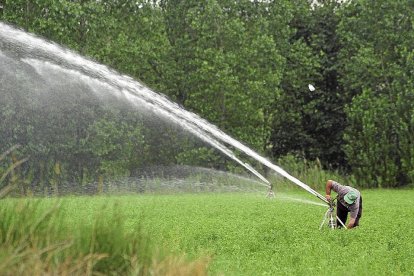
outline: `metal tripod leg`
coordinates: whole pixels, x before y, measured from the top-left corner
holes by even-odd
[[[320,226],[319,230],[321,230],[323,226],[328,218],[329,214],[331,211],[332,210],[328,209],[325,214],[324,217],[324,218]]]
[[[334,217],[333,213],[335,212],[335,208],[336,206],[335,201],[337,198],[336,196],[336,198],[330,201],[329,203],[329,207],[324,216],[324,218],[321,224],[319,229],[321,230],[323,225],[329,217],[329,227],[333,229],[338,227],[337,223],[334,222],[333,215]],[[345,225],[337,215],[335,215],[337,221],[346,229],[348,228]]]
[[[346,225],[342,222],[342,219],[341,221],[337,215],[336,217],[337,221],[339,221],[342,226],[346,229],[347,229]]]
[[[331,214],[332,216],[332,210],[328,209],[325,214],[324,217],[324,218],[320,226],[319,230],[321,230],[326,221],[329,217]],[[347,229],[346,225],[342,222],[342,219],[341,221],[337,215],[336,217],[337,221],[339,221],[342,226],[346,229]]]
[[[273,190],[273,185],[270,185],[269,188],[268,192],[266,196],[268,198],[275,198],[275,194]]]

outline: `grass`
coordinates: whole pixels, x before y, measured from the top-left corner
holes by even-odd
[[[364,210],[360,228],[352,230],[330,230],[326,228],[318,230],[326,208],[287,199],[294,198],[315,200],[303,191],[290,191],[285,194],[277,194],[276,199],[266,199],[264,194],[248,193],[201,194],[81,197],[67,197],[59,199],[5,199],[0,206],[0,274],[15,274],[36,263],[32,258],[41,260],[44,266],[38,270],[56,272],[73,270],[75,274],[91,274],[95,273],[133,275],[139,272],[144,275],[202,275],[207,272],[212,275],[306,275],[311,274],[326,275],[334,273],[341,275],[409,275],[414,273],[414,247],[412,240],[414,233],[411,223],[414,213],[412,205],[414,190],[363,190]]]
[[[130,228],[124,225],[125,218],[115,198],[108,203],[106,198],[95,198],[79,197],[62,199],[9,199],[3,200],[0,206],[0,215],[2,219],[0,223],[0,275],[205,275],[207,260],[203,259],[191,261],[186,260],[179,255],[168,255],[153,246],[146,234],[141,231],[139,223]]]

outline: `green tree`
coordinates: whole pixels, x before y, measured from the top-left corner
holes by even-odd
[[[355,95],[347,110],[349,125],[345,134],[346,145],[345,150],[349,163],[362,185],[373,187],[384,187],[405,185],[413,181],[412,163],[413,159],[413,100],[412,63],[414,39],[413,32],[413,19],[414,3],[405,1],[377,1],[373,2],[361,0],[349,3],[344,11],[339,30],[344,47],[341,51],[341,82],[350,95]]]
[[[315,102],[316,94],[322,93],[318,90],[313,93],[307,90],[308,84],[321,78],[318,74],[319,62],[316,55],[312,52],[312,48],[308,45],[311,38],[310,23],[311,13],[310,4],[306,1],[301,1],[289,2],[285,2],[285,15],[276,12],[271,18],[271,29],[274,30],[274,38],[277,42],[278,48],[285,60],[284,66],[281,68],[283,73],[280,85],[280,92],[277,96],[274,105],[271,140],[272,142],[272,152],[274,157],[278,158],[289,153],[304,154],[309,158],[317,156],[317,154],[311,154],[317,145],[317,141],[307,130],[313,127],[307,125],[315,113]],[[290,26],[284,32],[280,32],[280,25]],[[281,9],[280,3],[274,3],[274,9],[277,11]]]
[[[257,150],[264,151],[268,142],[270,127],[269,123],[271,108],[280,81],[283,59],[277,51],[276,44],[270,31],[271,27],[267,19],[267,10],[268,4],[248,1],[241,1],[236,3],[232,1],[161,1],[167,26],[167,35],[171,44],[171,55],[175,61],[176,75],[175,81],[176,93],[174,98],[187,108],[196,112],[228,133],[248,144]]]

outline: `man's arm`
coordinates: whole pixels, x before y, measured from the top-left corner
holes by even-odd
[[[329,195],[331,195],[332,185],[333,181],[332,180],[328,180],[326,184],[326,189],[325,187],[326,194],[326,198],[329,202],[331,200],[331,196]]]
[[[350,229],[354,227],[356,219],[351,217],[347,226],[348,229]]]
[[[355,224],[357,216],[359,212],[359,202],[360,198],[357,198],[356,202],[350,206],[351,210],[350,211],[350,219],[347,228],[350,229],[356,226],[355,225]]]

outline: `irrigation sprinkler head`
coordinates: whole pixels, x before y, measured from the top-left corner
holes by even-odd
[[[308,84],[308,87],[311,92],[314,92],[316,90],[314,86],[312,84]]]
[[[335,206],[335,205],[330,203],[329,206],[329,207],[325,214],[322,222],[320,226],[320,231],[327,220],[327,224],[328,228],[333,229],[337,228],[336,227],[336,223],[334,218]]]
[[[267,195],[265,196],[268,198],[275,198],[275,194],[273,190],[273,184],[270,184]]]
[[[339,228],[338,227],[337,222],[343,227],[346,229],[346,227],[345,225],[339,218],[335,213],[335,208],[336,206],[335,201],[337,198],[333,199],[332,199],[328,202],[329,206],[328,209],[325,214],[322,222],[319,229],[320,229],[320,231],[327,220],[327,224],[328,228],[333,229]],[[336,217],[336,221],[335,219]]]

